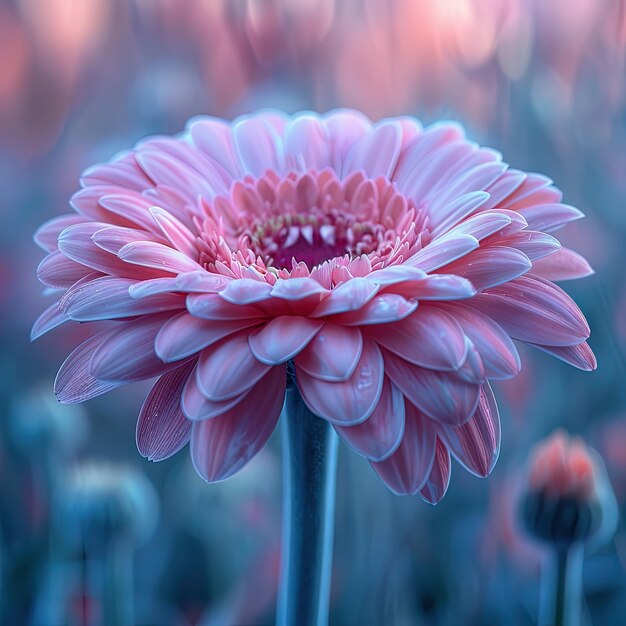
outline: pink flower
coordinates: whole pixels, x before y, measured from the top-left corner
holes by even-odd
[[[529,477],[529,490],[533,492],[540,492],[553,499],[562,498],[571,498],[584,501],[595,497],[596,468],[593,459],[581,438],[569,438],[565,432],[557,430],[548,438],[538,444],[530,456]]]
[[[268,441],[283,407],[287,364],[293,362],[298,389],[312,412],[332,423],[342,440],[367,459],[392,491],[438,502],[448,488],[451,454],[471,472],[483,477],[491,471],[498,454],[500,434],[497,408],[488,381],[515,377],[521,366],[513,339],[528,343],[582,369],[594,369],[596,360],[586,342],[590,330],[579,308],[552,280],[578,278],[592,273],[587,262],[548,234],[583,214],[561,202],[561,194],[546,177],[509,169],[498,153],[467,141],[460,126],[448,122],[423,129],[413,118],[386,119],[374,125],[357,111],[339,110],[323,116],[307,113],[290,117],[268,111],[236,119],[232,124],[210,117],[193,120],[183,136],[150,138],[111,162],[87,170],[71,202],[76,213],[52,219],[40,228],[35,239],[49,254],[39,266],[39,279],[63,294],[35,323],[34,338],[70,319],[79,322],[115,321],[80,345],[62,365],[54,386],[60,402],[81,402],[132,381],[159,377],[141,409],[137,429],[138,450],[153,461],[167,458],[191,440],[191,454],[197,470],[208,482],[224,479],[243,467]]]
[[[528,482],[521,508],[522,519],[528,531],[538,539],[562,546],[592,539],[596,541],[606,540],[614,533],[617,520],[617,504],[602,458],[579,437],[571,437],[562,430],[558,430],[535,446],[529,457]]]

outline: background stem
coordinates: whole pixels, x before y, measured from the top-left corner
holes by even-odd
[[[292,384],[287,391],[285,409],[283,416],[283,444],[284,466],[282,567],[278,601],[277,626],[325,626],[328,622],[328,614],[332,556],[337,452],[337,436],[329,423],[310,412],[304,403],[296,386]]]
[[[132,574],[132,547],[114,538],[95,554],[88,554],[87,571],[92,598],[96,598],[100,610],[98,614],[90,616],[89,624],[95,624],[99,626],[127,626],[134,623],[133,619]]]
[[[544,576],[545,580],[540,623],[543,626],[579,626],[582,601],[582,581],[584,545],[578,541],[570,546],[562,546],[557,548],[551,566]]]

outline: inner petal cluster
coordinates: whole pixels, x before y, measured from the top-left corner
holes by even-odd
[[[309,271],[332,259],[350,260],[366,254],[374,266],[387,264],[399,247],[414,249],[425,224],[420,212],[397,190],[395,184],[383,177],[371,179],[361,172],[355,172],[342,181],[331,169],[321,171],[291,172],[282,177],[270,170],[258,179],[248,177],[235,183],[229,197],[219,196],[205,210],[210,216],[202,228],[202,264],[209,269],[217,262],[231,263],[237,255],[235,260],[262,272],[289,272],[296,267],[304,265]]]

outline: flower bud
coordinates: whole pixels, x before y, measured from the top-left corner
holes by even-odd
[[[569,437],[564,431],[558,430],[538,444],[530,454],[527,491],[522,503],[522,516],[526,527],[532,535],[541,540],[565,548],[577,542],[585,542],[593,538],[598,538],[611,525],[615,507],[613,494],[601,458],[578,437]]]

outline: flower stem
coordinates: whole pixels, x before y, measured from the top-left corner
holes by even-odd
[[[540,622],[541,626],[579,626],[582,600],[583,545],[580,541],[569,546],[561,546],[556,549],[554,561],[550,571],[545,574],[546,586],[544,587],[543,608]]]
[[[110,542],[94,553],[88,554],[87,573],[91,589],[91,595],[98,603],[100,609],[98,616],[91,616],[89,623],[104,626],[125,626],[133,623],[132,580],[132,546],[113,538]]]
[[[310,412],[304,403],[295,384],[291,384],[287,391],[285,409],[283,416],[283,436],[284,464],[282,566],[278,603],[277,626],[325,626],[328,622],[328,614],[332,558],[337,450],[337,436],[329,423]]]

